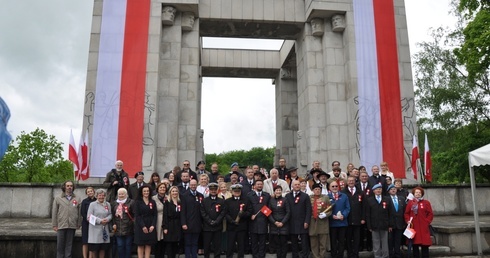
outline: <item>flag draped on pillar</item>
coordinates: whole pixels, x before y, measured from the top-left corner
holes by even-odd
[[[431,167],[432,166],[431,162],[431,158],[427,134],[425,134],[424,153],[424,173],[426,182],[432,182],[432,178]]]
[[[78,159],[79,168],[77,176],[77,180],[85,180],[89,178],[90,176],[89,166],[89,162],[88,133],[88,129],[81,137],[79,144]]]
[[[91,151],[92,155],[90,166],[93,177],[103,177],[113,167],[116,160],[124,161],[126,171],[133,173],[140,171],[142,167],[144,108],[148,36],[150,9],[150,0],[104,0],[103,4],[96,84],[94,114]]]
[[[373,165],[378,165],[383,161],[388,162],[390,170],[394,173],[395,177],[405,178],[405,172],[401,104],[395,20],[393,1],[375,0],[353,0],[357,63],[359,112],[358,116],[359,130],[360,156],[361,164],[369,168]]]

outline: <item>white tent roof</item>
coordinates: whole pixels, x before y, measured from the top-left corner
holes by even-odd
[[[484,165],[490,164],[490,144],[488,144],[484,146],[469,153],[469,163],[470,167]]]

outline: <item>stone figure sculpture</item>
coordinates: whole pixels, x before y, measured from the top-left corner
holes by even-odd
[[[176,8],[175,8],[171,6],[164,6],[162,10],[162,24],[165,25],[173,25],[176,12],[177,11]]]
[[[322,36],[324,33],[324,29],[323,25],[324,21],[322,18],[315,18],[310,21],[312,31],[312,35],[315,36]]]
[[[182,30],[185,31],[190,31],[192,30],[194,25],[195,19],[194,13],[190,12],[184,12],[182,16]]]
[[[332,25],[332,31],[336,32],[340,32],[344,31],[346,26],[345,21],[345,16],[340,14],[335,14],[337,15],[333,15],[331,19]]]

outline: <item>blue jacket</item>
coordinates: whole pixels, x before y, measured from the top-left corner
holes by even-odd
[[[329,218],[330,223],[330,227],[347,227],[348,225],[348,216],[350,212],[350,204],[348,198],[344,193],[338,192],[338,200],[335,200],[331,191],[328,195],[331,203],[334,204],[332,214]],[[340,211],[344,218],[343,220],[337,220],[333,219],[333,216],[336,215]]]

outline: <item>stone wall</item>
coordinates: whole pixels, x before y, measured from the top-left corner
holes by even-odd
[[[26,183],[16,184],[1,183],[0,188],[0,218],[8,218],[12,217],[27,218],[47,218],[51,217],[51,209],[54,196],[61,194],[60,184],[30,184]],[[423,186],[426,190],[425,196],[431,203],[435,215],[472,215],[473,211],[471,197],[471,189],[469,185],[439,185],[437,186]],[[476,200],[480,215],[486,215],[490,214],[490,203],[487,199],[490,194],[490,184],[480,184],[477,188]],[[86,198],[85,193],[85,189],[86,185],[76,185],[75,194],[81,197],[82,199]],[[91,185],[96,189],[102,187],[102,185]],[[411,187],[406,188],[411,190]]]

